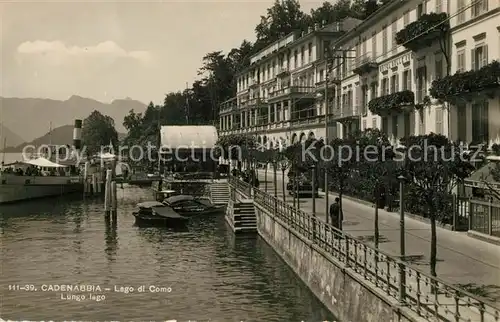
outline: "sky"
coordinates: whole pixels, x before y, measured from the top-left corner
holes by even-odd
[[[220,50],[226,53],[232,48],[237,47],[245,39],[255,41],[254,28],[274,1],[240,0],[216,1],[90,1],[71,2],[55,1],[0,1],[0,97],[34,97],[66,100],[73,94],[106,102],[127,97],[147,103],[152,101],[160,105],[166,93],[181,90],[198,78],[197,71],[201,65],[204,54]],[[301,8],[306,12],[321,5],[322,1],[301,1]]]

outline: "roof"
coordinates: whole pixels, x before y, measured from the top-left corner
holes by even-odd
[[[169,204],[174,204],[181,201],[194,200],[195,198],[191,195],[176,195],[178,196],[173,196],[165,199],[165,202]]]
[[[494,170],[497,165],[497,162],[489,162],[483,166],[473,173],[471,175],[469,178],[465,179],[465,185],[468,186],[476,187],[480,188],[484,188],[485,184],[484,183],[488,183],[490,187],[500,188],[500,182],[495,181],[492,174],[492,170]]]
[[[50,161],[47,159],[42,157],[40,158],[34,159],[26,161],[23,162],[26,164],[42,167],[48,167],[55,168],[66,167],[66,166]]]
[[[138,206],[138,208],[147,209],[154,207],[160,207],[165,206],[161,203],[156,201],[147,201],[145,202],[140,203],[136,206]]]
[[[152,207],[152,209],[154,212],[154,214],[161,217],[174,218],[180,219],[181,218],[187,218],[185,217],[184,217],[175,212],[175,210],[170,207],[166,207],[165,206],[161,207]]]
[[[164,149],[177,149],[181,148],[186,149],[194,148],[203,149],[203,148],[210,149],[215,147],[218,139],[217,130],[215,126],[193,126],[185,125],[183,126],[162,126],[160,130],[161,144]]]

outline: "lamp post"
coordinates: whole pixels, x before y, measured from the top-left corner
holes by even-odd
[[[315,241],[316,237],[316,226],[317,228],[316,221],[316,198],[315,200],[316,194],[316,188],[315,190],[316,182],[316,167],[314,164],[311,166],[312,174],[312,195],[313,203],[312,207],[313,227],[313,241]]]
[[[406,277],[405,266],[403,262],[405,261],[405,218],[404,195],[404,190],[405,186],[406,178],[403,174],[404,169],[405,171],[406,159],[406,147],[402,147],[398,149],[404,153],[404,158],[402,162],[401,170],[401,174],[397,178],[399,182],[399,199],[400,221],[400,252],[399,275],[399,301],[402,305],[405,301],[406,291]]]
[[[325,94],[318,93],[316,96],[318,98],[323,98],[325,102],[325,121],[324,119],[325,125],[325,144],[328,145],[328,136],[329,138],[328,129],[328,120],[329,122],[328,115],[328,87],[329,77],[328,68],[326,69],[325,84]],[[325,212],[326,216],[326,222],[328,225],[329,221],[329,203],[328,174],[325,166],[324,171],[324,184],[325,200],[326,208]],[[327,61],[327,65],[328,67],[328,63]]]

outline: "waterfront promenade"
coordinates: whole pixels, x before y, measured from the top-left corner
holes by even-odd
[[[437,241],[438,245],[437,254],[437,273],[439,278],[451,284],[459,287],[473,294],[483,297],[492,302],[500,304],[500,247],[469,237],[464,233],[437,228]],[[406,240],[406,254],[411,260],[409,264],[425,272],[429,272],[429,258],[431,233],[429,224],[407,217],[405,222]],[[343,230],[369,244],[373,244],[373,227],[374,207],[369,205],[344,198],[343,203],[344,221]],[[379,209],[380,249],[395,256],[399,254],[400,237],[399,226],[399,214],[389,212]],[[319,219],[326,220],[324,195],[316,199],[316,214]],[[300,199],[300,209],[308,213],[312,213],[312,197]],[[270,195],[274,194],[273,172],[268,170],[267,179],[267,191]],[[282,186],[282,176],[279,171],[277,178],[278,199],[283,199]],[[260,189],[265,191],[264,171],[259,171]],[[286,197],[289,204],[293,204],[293,197],[288,195]],[[334,201],[336,194],[330,194],[330,203]]]

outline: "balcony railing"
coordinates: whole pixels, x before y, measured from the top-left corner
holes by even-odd
[[[370,52],[368,52],[355,59],[355,65],[353,71],[355,73],[359,75],[365,74],[370,72],[378,68],[378,64],[376,61],[375,55]]]
[[[260,83],[259,79],[257,78],[255,78],[251,80],[249,86],[249,88],[253,88],[259,85]]]
[[[301,94],[305,95],[307,94],[314,93],[315,89],[315,87],[294,86],[288,86],[290,87],[281,88],[274,91],[269,94],[269,98],[275,98],[287,95],[296,94]]]
[[[288,66],[283,66],[285,65],[278,67],[276,75],[277,77],[282,76],[289,74],[289,70]]]
[[[358,106],[351,104],[344,104],[344,106],[336,108],[334,106],[331,116],[332,119],[336,120],[352,118],[360,117],[361,116],[359,107]]]
[[[413,51],[417,51],[429,47],[436,40],[442,37],[445,37],[446,33],[450,28],[450,25],[447,13],[429,13],[421,16],[418,20],[411,23],[401,30],[396,35],[396,41],[398,45],[402,45]]]

